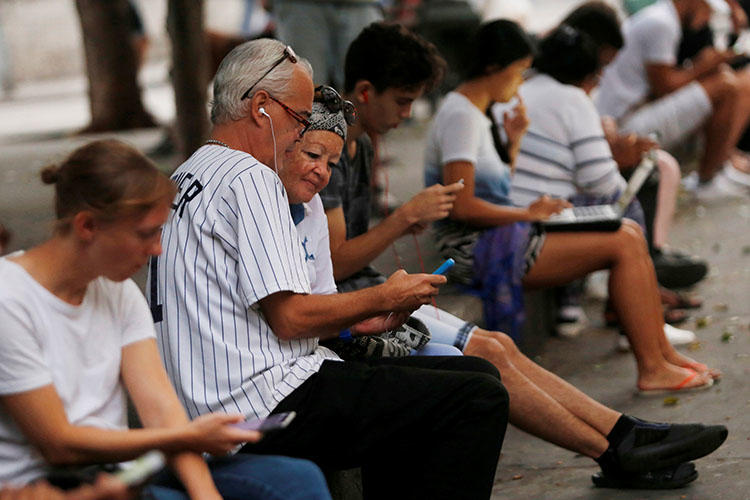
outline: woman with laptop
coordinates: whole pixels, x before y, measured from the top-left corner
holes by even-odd
[[[517,332],[522,319],[522,290],[562,285],[600,269],[610,270],[610,296],[634,351],[638,367],[638,388],[643,394],[710,387],[717,373],[676,351],[666,339],[657,282],[642,231],[635,222],[625,219],[618,230],[610,232],[545,232],[539,223],[570,204],[564,201],[543,196],[525,208],[513,207],[510,197],[512,167],[528,124],[523,103],[519,101],[512,112],[507,114],[503,125],[508,137],[507,163],[498,154],[492,132],[492,122],[485,114],[492,102],[508,102],[515,98],[524,73],[531,65],[534,47],[527,34],[513,22],[501,20],[482,25],[475,37],[472,56],[473,65],[466,80],[447,96],[436,115],[429,135],[425,160],[426,185],[437,183],[445,185],[464,179],[465,188],[458,193],[450,217],[435,224],[439,246],[444,256],[457,260],[455,276],[480,288],[485,307],[485,318],[489,328]]]
[[[516,206],[527,206],[542,194],[568,200],[577,206],[612,205],[616,212],[610,222],[619,222],[622,215],[638,222],[644,230],[653,228],[651,252],[658,280],[685,287],[705,276],[707,267],[701,262],[688,257],[679,260],[667,259],[661,250],[674,206],[674,198],[662,197],[663,182],[659,182],[658,210],[642,210],[638,201],[631,201],[636,194],[652,206],[658,200],[641,197],[640,188],[648,176],[635,175],[640,169],[635,167],[643,156],[652,165],[658,165],[660,174],[667,172],[672,164],[678,173],[679,169],[671,155],[656,149],[656,142],[636,140],[628,146],[632,168],[629,172],[631,181],[627,186],[613,153],[610,140],[620,140],[616,133],[608,134],[588,93],[596,86],[603,62],[598,42],[583,30],[564,23],[541,42],[532,73],[519,88],[519,95],[525,103],[530,124],[522,140],[512,180],[511,199]],[[578,326],[569,319],[583,314],[581,308],[572,306],[577,302],[576,287],[564,287],[558,290],[558,298],[565,306],[558,313],[560,324],[558,330],[564,334]],[[666,325],[667,337],[673,345],[685,345],[696,340],[695,333]],[[701,303],[661,288],[660,294],[666,305],[696,307]],[[686,311],[667,307],[663,308],[665,321],[675,323],[686,320]],[[596,15],[608,22],[607,11],[600,12],[598,3],[583,14],[590,16]],[[505,105],[499,103],[493,106],[493,119],[501,121]],[[616,316],[610,304],[605,313],[606,321],[616,324]],[[570,223],[564,222],[556,227],[570,229]],[[627,338],[621,337],[621,344],[628,349]],[[614,28],[620,29],[614,16]],[[676,182],[672,194],[676,196]]]

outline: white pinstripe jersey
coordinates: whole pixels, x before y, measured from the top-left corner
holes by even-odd
[[[257,305],[260,299],[280,291],[311,293],[304,254],[290,215],[286,193],[276,173],[246,153],[214,145],[205,145],[198,150],[172,174],[179,190],[162,235],[163,254],[151,262],[147,289],[165,367],[187,411],[193,416],[213,411],[239,412],[248,416],[265,417],[280,402],[317,370],[325,359],[339,359],[332,351],[319,346],[316,338],[283,341],[273,334]]]

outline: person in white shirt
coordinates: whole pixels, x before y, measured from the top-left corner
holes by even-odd
[[[280,498],[291,500],[301,498],[285,489],[290,483],[306,487],[318,499],[330,499],[322,474],[312,463],[280,457],[239,456],[212,462],[210,470],[200,452],[222,456],[246,442],[258,441],[260,433],[234,427],[245,418],[236,412],[211,414],[189,421],[170,384],[158,354],[152,321],[145,299],[130,276],[161,251],[159,237],[175,191],[174,185],[135,149],[116,140],[102,140],[80,147],[59,165],[51,165],[42,172],[43,182],[55,185],[55,235],[34,248],[0,258],[0,321],[3,325],[0,352],[0,482],[22,485],[46,478],[66,487],[87,479],[83,465],[128,461],[152,449],[166,453],[179,481],[167,487],[167,472],[157,483],[177,495],[183,486],[190,498],[262,499],[271,491]],[[127,429],[126,394],[131,399],[144,428]],[[54,467],[69,466],[64,476]]]
[[[748,121],[750,106],[746,97],[744,78],[739,78],[725,65],[737,56],[734,52],[706,48],[696,58],[691,67],[680,67],[676,65],[683,24],[695,29],[707,25],[713,9],[728,8],[723,0],[660,0],[655,4],[645,8],[626,21],[623,28],[626,44],[603,75],[595,101],[600,114],[611,116],[617,120],[623,131],[646,135],[656,131],[662,143],[669,148],[681,143],[691,133],[702,128],[705,139],[705,149],[699,164],[700,190],[707,194],[722,191],[729,195],[743,195],[750,184],[750,174],[739,170],[727,162]],[[709,183],[720,173],[715,186]]]
[[[625,188],[626,183],[614,158],[600,118],[588,94],[596,85],[601,68],[597,46],[588,34],[564,23],[541,41],[533,70],[519,89],[519,96],[525,104],[529,121],[529,128],[522,139],[512,183],[511,198],[517,206],[527,206],[544,194],[568,200],[577,205],[602,204],[614,203]],[[688,257],[668,260],[662,255],[661,244],[652,251],[657,277],[669,282],[668,277],[682,287],[690,286],[704,277],[707,272],[707,264]],[[646,235],[653,221],[645,215],[638,201],[633,201],[628,206],[624,215],[640,224]],[[667,336],[674,345],[685,345],[697,339],[692,332],[665,326]],[[502,109],[499,103],[493,106],[494,120],[502,120]],[[610,304],[607,314],[613,322],[616,317]],[[677,318],[684,318],[684,311],[678,311]],[[570,324],[562,322],[561,332]],[[673,317],[671,313],[665,313],[665,319]],[[655,150],[654,157],[663,158]],[[567,307],[564,311],[568,313],[573,308]]]
[[[532,61],[532,41],[515,23],[501,20],[481,26],[475,37],[475,66],[469,78],[445,99],[435,118],[429,134],[425,156],[425,182],[449,184],[463,178],[466,187],[458,193],[450,215],[435,228],[443,256],[464,260],[475,279],[485,306],[485,320],[496,330],[501,321],[513,328],[513,313],[522,309],[521,290],[562,285],[601,268],[610,268],[610,290],[613,302],[638,361],[639,375],[638,384],[643,393],[653,390],[708,387],[719,374],[677,352],[665,339],[657,282],[642,233],[635,223],[626,218],[618,230],[611,232],[546,232],[539,223],[559,210],[565,201],[542,197],[527,208],[514,207],[508,203],[511,167],[502,161],[494,146],[491,124],[485,113],[491,101],[508,102],[514,95]],[[519,141],[529,123],[522,112],[506,120],[504,127],[508,136],[511,164]]]

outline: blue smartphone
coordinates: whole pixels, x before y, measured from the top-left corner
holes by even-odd
[[[444,262],[431,274],[443,274],[447,272],[455,263],[455,259],[449,258]]]
[[[238,428],[245,430],[255,430],[264,433],[285,428],[292,422],[296,415],[294,411],[289,412],[284,412],[270,415],[264,419],[251,419],[233,425]]]

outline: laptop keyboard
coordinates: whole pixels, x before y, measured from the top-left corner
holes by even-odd
[[[610,205],[596,205],[594,206],[578,206],[564,209],[559,213],[551,216],[546,222],[571,222],[576,221],[583,222],[593,220],[620,218]]]

